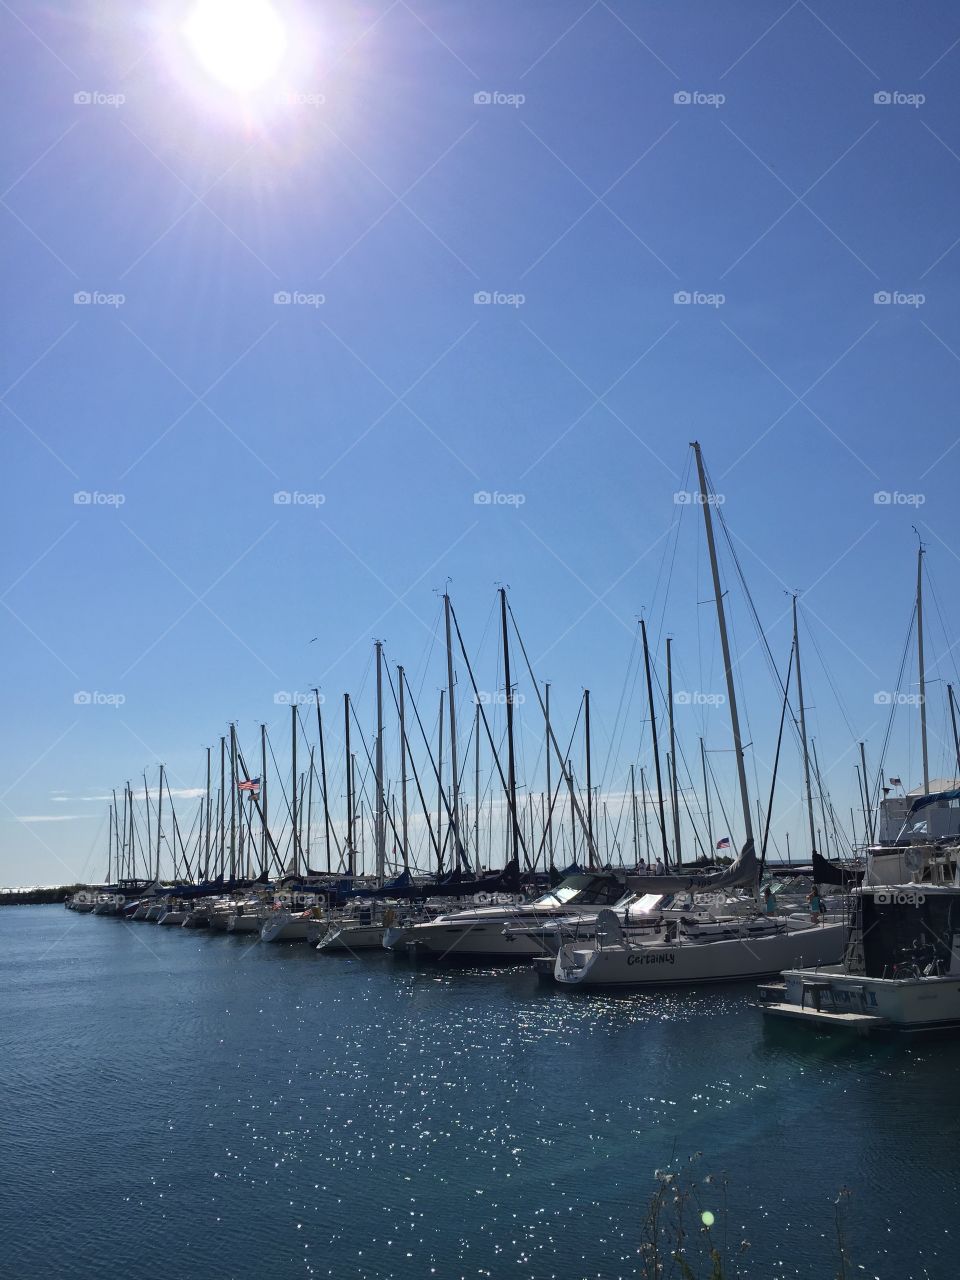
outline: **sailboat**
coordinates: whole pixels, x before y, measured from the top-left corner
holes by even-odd
[[[611,911],[598,915],[596,938],[588,946],[573,940],[561,946],[554,963],[554,980],[564,986],[648,986],[678,983],[720,982],[766,976],[792,964],[833,963],[842,953],[847,928],[841,919],[822,924],[800,914],[788,916],[741,916],[719,921],[710,927],[682,920],[667,923],[655,938],[636,941],[626,934],[617,915]],[[700,446],[693,443],[699,482],[699,503],[703,512],[716,606],[745,833],[745,841],[735,862],[725,871],[709,875],[670,875],[645,877],[645,888],[654,893],[701,893],[741,886],[757,892],[759,881],[736,692],[713,527],[712,506]]]

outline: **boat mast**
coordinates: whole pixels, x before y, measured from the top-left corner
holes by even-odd
[[[375,754],[376,786],[375,841],[376,874],[378,883],[382,884],[385,877],[385,829],[383,763],[383,712],[382,689],[382,644],[379,640],[375,642],[376,660],[376,692],[377,732]]]
[[[445,796],[442,778],[444,704],[445,690],[441,689],[440,694],[438,722],[438,737],[437,782],[438,786],[437,799],[438,867],[440,873],[443,869],[443,856],[445,841],[442,835],[442,815]]]
[[[111,882],[111,874],[113,847],[114,831],[115,820],[114,819],[114,806],[112,802],[109,808],[108,852],[108,867],[106,877],[106,883],[108,886]]]
[[[235,724],[231,722],[230,729],[230,752],[231,762],[230,785],[231,798],[230,807],[230,855],[229,878],[232,883],[236,877],[236,851],[237,765],[237,751],[236,728]]]
[[[645,860],[649,868],[650,860],[650,844],[648,823],[647,800],[647,788],[645,774],[645,769],[641,765],[641,802],[643,821],[644,835]]]
[[[482,864],[480,842],[480,809],[481,805],[480,782],[480,705],[477,701],[475,708],[475,724],[474,728],[475,740],[474,748],[475,782],[474,792],[475,796],[474,829],[475,863],[478,875]]]
[[[548,801],[545,820],[546,826],[546,839],[548,854],[548,866],[552,868],[554,864],[553,823],[552,819],[553,803],[551,764],[550,695],[550,683],[545,683],[545,718],[546,740],[546,795]]]
[[[261,759],[259,804],[261,821],[261,874],[266,873],[268,864],[268,838],[269,840],[266,748],[266,725],[261,723]]]
[[[805,793],[810,835],[811,849],[816,852],[815,825],[811,784],[810,765],[804,703],[798,629],[797,595],[795,592],[792,597],[793,641],[797,680],[797,688],[804,769]]]
[[[222,879],[224,874],[225,854],[225,806],[226,802],[225,781],[225,756],[226,752],[225,737],[220,736],[220,785],[219,808],[219,874]]]
[[[519,862],[519,848],[520,842],[516,803],[516,772],[514,734],[513,695],[511,680],[507,622],[506,591],[502,586],[499,590],[501,607],[502,641],[503,649],[508,749],[508,800],[510,813],[511,833],[510,847],[512,860]],[[592,847],[590,857],[593,866]]]
[[[592,870],[596,864],[594,835],[593,812],[591,733],[590,714],[590,689],[584,689],[584,710],[586,773],[587,813],[588,867]]]
[[[300,870],[300,840],[298,826],[298,785],[297,762],[297,730],[298,724],[297,705],[295,700],[291,705],[291,740],[292,760],[291,764],[292,810],[293,874],[298,877]]]
[[[445,590],[444,595],[445,632],[447,656],[447,676],[452,792],[451,815],[454,851],[458,865],[463,865],[464,859],[460,825],[459,777],[458,772],[456,716],[454,684],[454,668],[451,623],[451,607],[449,593]]]
[[[631,761],[630,768],[630,779],[633,837],[634,865],[639,866],[639,826],[637,800],[635,784],[635,767]]]
[[[923,633],[922,574],[924,549],[921,541],[918,549],[917,592],[916,600],[920,707],[922,759],[923,765],[923,786],[925,795],[929,795],[929,773],[928,754],[925,675]]]
[[[161,763],[160,768],[157,813],[157,831],[156,854],[156,880],[159,881],[160,877],[161,848],[162,830],[162,804],[164,781],[164,767]]]
[[[402,851],[404,871],[409,872],[408,837],[408,811],[406,766],[407,762],[407,747],[405,725],[404,677],[404,668],[398,664],[400,745],[401,759],[400,771],[401,777],[401,815]]]
[[[640,623],[644,657],[645,672],[652,737],[658,800],[658,811],[664,866],[669,866],[669,858],[667,841],[661,769],[658,744],[655,707],[654,703],[649,649],[645,621],[642,617]]]
[[[667,687],[669,723],[671,804],[673,820],[674,848],[674,863],[677,868],[682,865],[682,856],[681,852],[677,772],[672,669],[672,639],[667,637],[666,644]]]
[[[865,754],[865,745],[863,741],[859,742],[862,770],[862,788],[864,805],[865,831],[868,840],[871,844],[874,839],[874,820],[872,808],[870,801],[869,786]]]
[[[324,735],[321,711],[321,697],[318,687],[314,689],[317,712],[321,773],[321,782],[324,812],[326,863],[326,872],[331,873],[330,832],[330,818],[328,800]]]
[[[206,779],[204,811],[205,815],[205,850],[203,880],[207,881],[209,877],[210,847],[211,841],[210,821],[211,815],[211,749],[208,745],[206,749]]]
[[[353,805],[353,786],[352,759],[350,747],[350,694],[344,693],[345,757],[347,812],[347,855],[348,863],[347,867],[348,875],[353,877],[355,873],[354,828]]]
[[[712,514],[699,441],[694,443],[699,483],[716,604],[730,711],[731,729],[734,742],[746,842],[753,843],[753,827],[750,808],[733,670],[730,653],[712,520]]]

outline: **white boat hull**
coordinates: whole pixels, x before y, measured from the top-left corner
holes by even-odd
[[[307,941],[308,917],[291,917],[282,912],[263,920],[260,935],[262,942],[274,942]]]
[[[354,925],[332,926],[317,944],[317,951],[348,951],[382,949],[384,944],[384,925]]]
[[[781,933],[713,942],[681,943],[658,942],[635,946],[616,945],[588,950],[568,945],[561,949],[554,966],[554,977],[560,984],[582,986],[627,986],[636,987],[745,980],[771,975],[789,967],[837,963],[842,955],[846,932],[845,924],[839,923],[792,928]]]
[[[790,1017],[792,1011],[801,1016],[801,1010],[826,1012],[825,1024],[830,1021],[829,1015],[866,1015],[894,1029],[909,1031],[925,1030],[960,1026],[960,975],[910,978],[872,978],[840,971],[789,969],[783,973],[785,992],[782,1004],[764,1007],[765,1013]]]

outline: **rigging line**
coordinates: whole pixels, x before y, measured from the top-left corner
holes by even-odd
[[[415,679],[419,678],[418,691],[416,696],[417,700],[422,697],[431,659],[438,640],[440,628],[440,620],[443,614],[443,604],[441,599],[438,608],[434,626],[430,634],[430,643],[423,653],[423,665],[419,672],[414,672]],[[407,683],[409,689],[410,683],[408,678]]]
[[[404,727],[407,750],[407,759],[412,771],[422,809],[431,846],[439,861],[440,853],[440,848],[438,840],[433,831],[430,809],[425,798],[408,736]],[[387,664],[386,673],[391,694],[397,714],[399,719],[399,703],[390,668]],[[426,737],[411,690],[411,699],[425,742]],[[409,682],[404,671],[404,679],[409,690]],[[428,755],[432,763],[432,753],[428,745]]]
[[[928,585],[930,594],[934,602],[944,640],[946,646],[945,655],[949,654],[955,676],[960,681],[960,672],[957,667],[956,654],[956,641],[952,644],[950,643],[943,617],[938,595],[935,589],[933,579],[926,564],[924,563],[924,572]],[[934,665],[939,666],[939,659]]]
[[[884,764],[892,733],[896,709],[900,697],[895,697],[891,702],[884,736],[881,748],[875,793],[872,797],[868,791],[868,811],[873,813],[875,804],[879,803],[880,791],[884,774]],[[917,611],[917,603],[914,599],[900,661],[895,694],[900,694],[909,651],[915,628]]]
[[[656,636],[655,648],[658,652],[662,639],[663,628],[672,582],[684,510],[687,503],[677,500],[678,495],[674,495],[675,517],[672,522],[673,530],[673,548],[670,557],[670,564]],[[656,612],[657,598],[664,567],[670,550],[670,539],[666,538],[662,552],[650,608],[652,618]],[[690,493],[688,487],[693,463],[693,454],[687,449],[686,454],[686,462],[681,483],[685,495]]]
[[[638,628],[634,633],[618,704],[611,738],[608,747],[607,755],[601,773],[600,784],[602,789],[608,774],[611,757],[617,739],[617,735],[623,711],[627,687],[638,644]]]
[[[853,741],[858,742],[859,738],[852,725],[840,692],[829,670],[813,629],[806,616],[805,611],[801,615],[804,623],[805,635],[810,638],[832,692],[835,697],[848,731]]]
[[[721,811],[726,827],[727,834],[732,842],[736,839],[723,803],[722,794],[716,780],[716,777],[708,754],[706,758],[707,769],[714,786],[714,792]]]

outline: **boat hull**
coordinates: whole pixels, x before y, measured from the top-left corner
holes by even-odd
[[[640,987],[738,981],[767,976],[791,967],[837,963],[842,955],[846,932],[845,924],[839,922],[805,929],[792,929],[776,934],[711,942],[687,943],[655,943],[634,947],[618,945],[586,951],[568,946],[562,948],[555,961],[554,979],[563,985],[582,986],[621,986]]]

